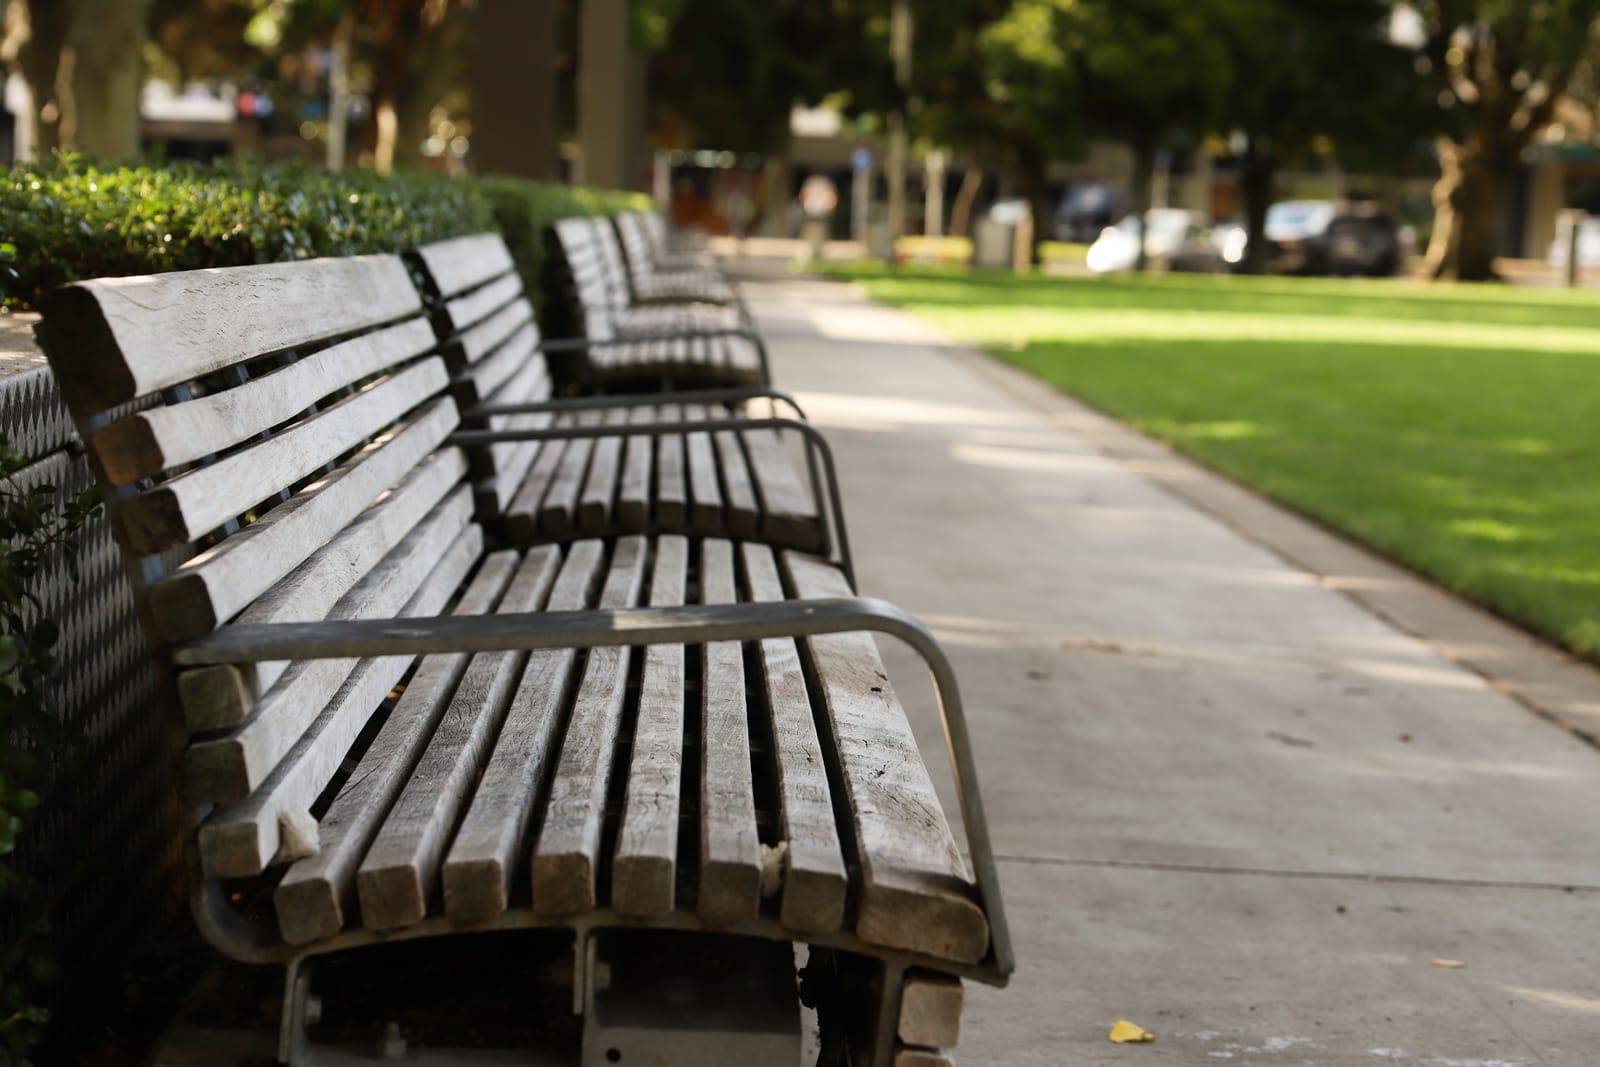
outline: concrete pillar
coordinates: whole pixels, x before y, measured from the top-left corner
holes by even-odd
[[[555,60],[559,10],[558,0],[478,0],[472,54],[471,75],[474,168],[480,173],[498,173],[551,181],[559,176],[557,160]]]
[[[1524,251],[1531,258],[1544,258],[1556,236],[1558,217],[1566,205],[1565,176],[1565,163],[1558,159],[1540,159],[1531,169],[1528,185]]]
[[[639,186],[642,118],[641,60],[632,47],[629,0],[581,0],[578,84],[578,131],[579,151],[575,176],[578,183],[616,189],[631,189]]]

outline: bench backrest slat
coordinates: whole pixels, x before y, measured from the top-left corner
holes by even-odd
[[[421,301],[401,261],[395,256],[367,256],[90,281],[67,286],[44,297],[39,334],[69,403],[80,418],[264,355],[362,330],[406,317],[420,309]]]
[[[435,344],[432,332],[423,319],[414,319],[342,342],[236,387],[201,397],[182,405],[152,408],[116,421],[95,432],[96,448],[108,479],[122,486],[229,449],[294,417],[328,395],[377,374],[396,363],[424,353]]]
[[[125,488],[110,503],[121,545],[145,577],[142,614],[157,644],[193,638],[232,621],[263,623],[394,616],[417,604],[436,611],[481,550],[465,456],[446,441],[459,422],[446,364],[410,273],[400,256],[383,255],[75,283],[46,297],[39,334],[104,482]],[[410,659],[394,657],[376,674],[365,660],[320,660],[209,667],[177,673],[177,694],[190,730],[206,732],[186,750],[188,791],[195,802],[220,804],[219,815],[255,803],[253,793],[269,781],[298,781],[298,799],[322,788]]]
[[[415,255],[422,265],[434,295],[448,299],[514,270],[514,262],[502,238],[496,233],[485,233],[436,242],[417,249]]]
[[[613,291],[599,242],[595,240],[593,226],[586,218],[569,218],[557,221],[553,227],[573,290],[573,296],[581,308],[585,336],[598,340],[608,340],[615,336],[610,312],[621,302]]]

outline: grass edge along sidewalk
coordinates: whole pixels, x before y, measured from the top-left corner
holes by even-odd
[[[1600,656],[1600,417],[1594,397],[1600,384],[1600,294],[1581,292],[1304,279],[1182,276],[1067,278],[931,269],[894,271],[869,265],[827,265],[827,276],[858,282],[871,297],[917,315],[1180,451],[1594,661]]]

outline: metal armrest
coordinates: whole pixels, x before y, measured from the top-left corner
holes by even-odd
[[[954,670],[932,632],[920,620],[892,603],[872,598],[846,597],[772,602],[598,611],[570,611],[228,626],[173,648],[174,661],[183,666],[289,660],[681,644],[805,637],[852,632],[877,632],[898,638],[919,654],[932,674],[981,903],[990,926],[992,966],[1002,977],[1014,971],[1014,957],[1001,901],[997,870],[989,838],[968,727]]]
[[[842,510],[842,496],[831,446],[815,426],[799,419],[734,417],[713,419],[661,421],[607,425],[551,426],[530,429],[458,430],[449,437],[450,443],[466,447],[480,447],[502,443],[587,438],[653,436],[665,433],[679,435],[764,429],[791,430],[800,434],[807,442],[806,456],[814,500],[818,505],[819,520],[824,518],[822,481],[826,480],[827,510],[831,514],[840,554],[840,565],[851,585],[856,585],[853,560]],[[831,551],[825,522],[822,554]],[[679,394],[663,394],[663,403]],[[822,465],[820,471],[816,460],[820,454]]]
[[[561,398],[537,402],[513,404],[483,404],[462,412],[465,417],[576,411],[642,407],[665,404],[733,404],[751,400],[765,399],[783,403],[802,419],[806,418],[804,411],[789,391],[765,386],[676,391],[669,394],[611,394],[589,397]]]

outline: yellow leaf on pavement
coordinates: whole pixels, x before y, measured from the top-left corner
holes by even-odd
[[[1154,1041],[1156,1035],[1131,1022],[1124,1020],[1117,1020],[1112,1027],[1109,1036],[1109,1040],[1114,1043],[1141,1043]]]
[[[1466,967],[1465,962],[1461,961],[1440,958],[1436,958],[1432,962],[1435,967],[1453,969]]]

